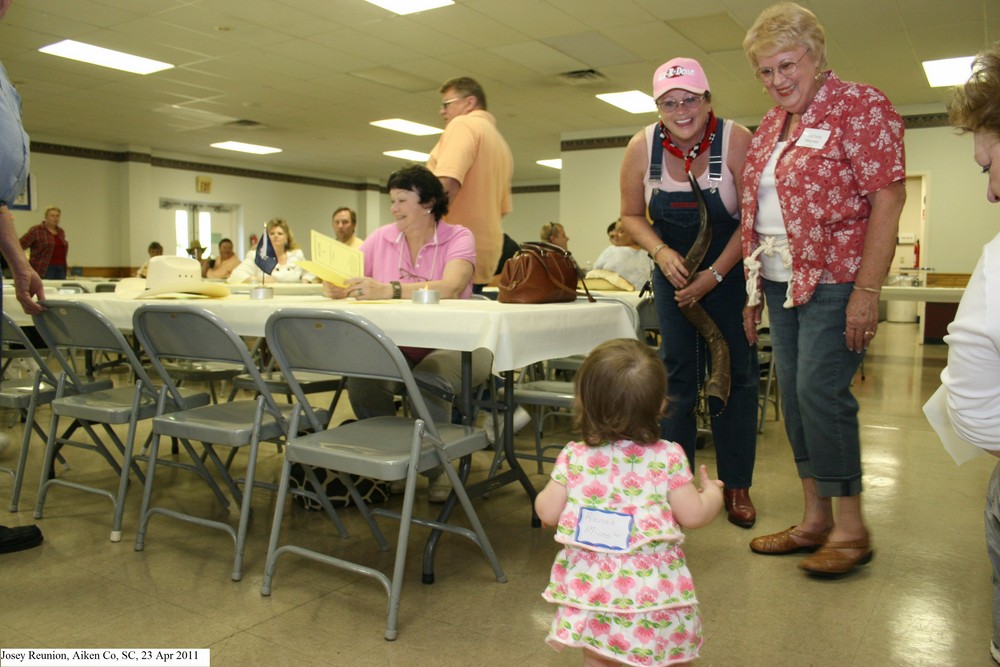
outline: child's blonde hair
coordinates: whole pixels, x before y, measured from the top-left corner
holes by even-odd
[[[593,446],[620,440],[631,440],[637,443],[653,443],[660,439],[660,418],[664,411],[667,382],[667,376],[662,362],[651,348],[637,340],[624,338],[607,341],[593,350],[581,366],[575,378],[576,400],[574,423],[581,430],[584,443]]]

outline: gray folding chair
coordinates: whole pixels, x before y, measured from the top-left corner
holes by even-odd
[[[18,380],[0,379],[0,407],[15,410],[24,423],[24,428],[17,466],[15,470],[0,466],[0,471],[13,475],[13,486],[9,510],[17,513],[32,432],[37,433],[44,443],[48,435],[35,418],[37,407],[51,403],[55,397],[58,378],[24,332],[7,313],[2,313],[2,339],[5,356],[10,345],[15,345],[22,358],[32,359],[38,368],[32,377]],[[78,386],[68,382],[64,390],[68,393],[81,393],[111,388],[112,384],[108,379]],[[68,437],[79,425],[74,421],[63,437]]]
[[[52,414],[34,517],[41,519],[49,488],[61,486],[108,497],[114,505],[111,542],[121,541],[122,520],[130,469],[143,481],[143,476],[134,459],[134,442],[139,421],[152,418],[157,411],[157,386],[148,375],[130,344],[110,320],[91,306],[82,302],[47,300],[47,311],[33,317],[35,325],[62,369],[52,407]],[[73,394],[67,387],[84,385],[70,361],[62,351],[66,347],[80,349],[90,352],[120,355],[130,367],[136,379],[135,383],[102,390]],[[67,445],[96,452],[103,457],[117,474],[117,492],[51,476],[53,461],[60,448]],[[173,394],[163,409],[206,404],[210,398],[203,392],[178,391]],[[72,439],[71,434],[57,435],[59,420],[64,417],[76,420],[89,436],[90,442]],[[95,425],[100,425],[122,461],[119,465],[108,444],[98,435]],[[124,441],[112,426],[128,425]]]
[[[768,402],[774,403],[775,421],[780,421],[780,392],[775,367],[775,360],[769,328],[765,327],[758,329],[758,349],[761,390],[759,396],[759,405],[758,434],[763,433]]]
[[[188,304],[145,304],[134,313],[133,330],[164,385],[160,400],[162,405],[168,393],[179,391],[164,363],[164,358],[208,362],[220,362],[239,365],[239,372],[254,377],[257,396],[253,399],[199,406],[171,412],[159,411],[153,419],[148,468],[135,544],[135,551],[143,551],[150,520],[153,515],[159,514],[190,523],[220,530],[231,536],[235,543],[232,576],[238,582],[243,576],[243,560],[259,447],[261,441],[280,442],[285,438],[291,406],[277,406],[243,340],[220,318],[207,310]],[[163,436],[178,439],[193,458],[198,458],[190,441],[202,442],[205,453],[225,482],[240,508],[238,524],[235,529],[227,522],[213,520],[152,504],[157,467],[165,463],[157,457],[160,440]],[[249,449],[245,481],[242,492],[216,451],[215,445]],[[328,500],[324,507],[342,534],[347,533]]]
[[[305,394],[309,394],[333,392],[333,396],[327,411],[332,416],[341,397],[346,384],[343,378],[334,377],[317,373],[302,372],[297,374],[296,381]],[[273,395],[284,395],[290,404],[293,399],[293,392],[288,382],[281,371],[276,368],[276,363],[273,357],[266,361],[261,358],[264,354],[266,348],[261,337],[257,342],[252,351],[263,379]],[[234,377],[232,384],[232,390],[228,400],[233,400],[239,390],[255,391],[255,383],[253,378],[245,373]]]
[[[534,377],[530,369],[525,370],[514,387],[514,402],[531,411],[534,430],[536,451],[534,455],[520,455],[520,458],[537,461],[537,472],[543,474],[543,462],[554,462],[555,458],[544,454],[548,450],[561,450],[564,443],[548,445],[542,444],[545,420],[558,415],[569,416],[574,404],[574,387],[571,381],[549,379]],[[639,314],[636,308],[626,299],[611,295],[596,295],[596,301],[612,302],[617,303],[624,309],[637,336],[641,339],[643,334]],[[585,354],[548,361],[546,366],[554,364],[556,368],[577,370],[583,362]],[[492,472],[499,463],[499,455],[494,461]]]
[[[450,462],[463,458],[467,464],[473,452],[484,449],[487,443],[484,431],[465,426],[432,422],[425,401],[399,348],[376,326],[353,312],[298,309],[281,309],[266,321],[267,343],[296,394],[298,408],[293,415],[290,433],[295,434],[301,418],[313,425],[320,423],[293,378],[298,370],[404,383],[415,416],[390,416],[365,419],[300,437],[288,436],[261,592],[269,596],[278,557],[288,552],[378,580],[388,595],[388,613],[385,636],[389,641],[397,638],[397,620],[411,523],[464,536],[477,544],[488,560],[499,583],[507,581],[463,485],[463,479]],[[336,471],[370,527],[381,550],[390,548],[374,520],[377,514],[401,520],[392,577],[372,567],[293,545],[278,546],[291,468],[294,463],[302,464],[310,484],[319,489],[313,467]],[[441,466],[447,475],[473,529],[455,526],[432,519],[413,516],[417,474]],[[390,481],[406,480],[401,512],[369,508],[350,479],[350,474]]]

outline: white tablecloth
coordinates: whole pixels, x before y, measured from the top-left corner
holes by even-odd
[[[248,296],[233,295],[223,299],[193,299],[188,302],[206,308],[221,317],[241,336],[263,336],[266,319],[275,310],[285,307],[352,310],[372,321],[399,345],[465,351],[486,347],[494,354],[494,372],[516,369],[538,361],[575,354],[585,354],[605,340],[622,337],[635,338],[627,311],[619,303],[611,302],[528,305],[505,304],[484,300],[446,300],[437,305],[419,305],[404,301],[371,302],[327,299],[321,296],[278,296],[270,300],[250,300]],[[107,293],[52,295],[49,300],[58,298],[89,303],[123,329],[131,329],[133,311],[143,303],[156,303],[156,300],[126,300]],[[30,324],[30,318],[23,313],[12,292],[5,289],[3,308],[22,324]]]

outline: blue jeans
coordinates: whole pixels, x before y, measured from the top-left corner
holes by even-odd
[[[787,284],[763,280],[762,285],[769,315],[771,336],[787,432],[800,478],[813,478],[822,497],[854,496],[861,492],[861,467],[859,430],[857,417],[858,405],[849,385],[864,355],[848,349],[845,342],[846,308],[854,283],[820,284],[808,303],[794,308],[784,308]]]
[[[747,488],[751,486],[756,450],[759,371],[756,348],[748,345],[742,324],[742,309],[745,298],[745,284],[741,274],[726,279],[699,301],[718,326],[729,347],[732,379],[729,399],[724,409],[714,399],[710,403],[713,412],[711,427],[717,454],[718,475],[728,488]],[[660,352],[668,375],[667,412],[661,422],[661,437],[681,444],[693,469],[697,434],[696,412],[700,378],[704,378],[707,353],[705,342],[681,311],[674,299],[674,289],[661,271],[655,270],[652,278],[662,343]]]
[[[992,641],[994,645],[1000,647],[1000,462],[994,468],[988,487],[985,512],[985,528],[987,549],[992,568],[993,604],[993,622]]]
[[[40,277],[47,279],[52,279],[61,280],[67,277],[67,266],[59,266],[49,265],[46,270],[44,275]]]

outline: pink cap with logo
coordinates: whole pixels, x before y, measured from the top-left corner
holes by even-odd
[[[657,69],[653,78],[653,99],[658,99],[667,91],[673,89],[682,89],[700,95],[710,90],[707,78],[700,64],[694,59],[678,57],[666,62]]]

